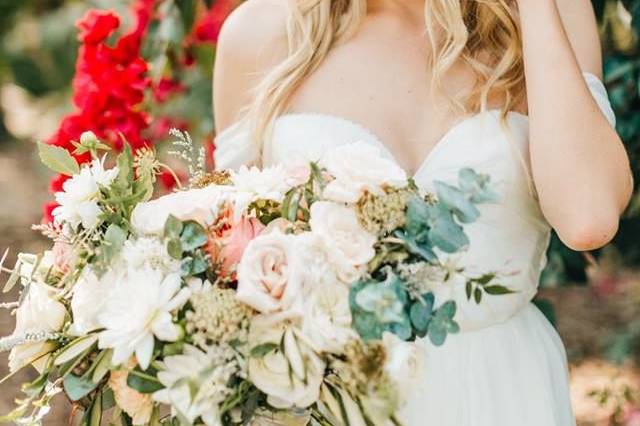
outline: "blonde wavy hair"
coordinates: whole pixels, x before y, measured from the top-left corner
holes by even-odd
[[[517,16],[511,0],[425,0],[425,30],[432,49],[431,62],[434,89],[444,91],[443,80],[448,71],[461,61],[472,70],[475,76],[475,83],[471,91],[462,97],[445,93],[462,112],[477,112],[487,109],[491,98],[502,99],[502,114],[503,118],[523,101],[525,96],[523,59],[521,37]],[[256,89],[254,100],[247,112],[246,118],[252,127],[254,140],[262,150],[265,139],[269,139],[275,118],[286,112],[288,100],[305,78],[315,71],[335,45],[346,40],[356,32],[367,13],[367,0],[289,0],[289,18],[287,24],[289,54],[286,59],[267,74]]]

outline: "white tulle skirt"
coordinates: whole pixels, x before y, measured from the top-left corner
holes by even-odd
[[[415,393],[401,414],[401,419],[406,426],[572,426],[576,423],[571,408],[566,357],[564,347],[554,328],[534,305],[530,304],[506,322],[476,331],[450,336],[443,347],[435,347],[423,340],[427,353],[427,366],[422,388]]]

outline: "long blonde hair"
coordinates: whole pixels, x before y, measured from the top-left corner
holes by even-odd
[[[446,74],[453,66],[461,61],[473,71],[476,81],[471,91],[462,98],[450,96],[453,103],[462,110],[475,112],[487,109],[490,96],[498,96],[503,99],[502,108],[503,117],[518,106],[525,96],[524,81],[524,71],[521,38],[517,17],[509,0],[425,0],[425,30],[433,52],[430,58],[433,76],[432,83],[435,89],[443,90],[442,83]],[[248,110],[247,117],[252,129],[254,140],[262,150],[265,138],[269,138],[275,118],[285,112],[288,100],[305,78],[315,71],[335,45],[346,40],[356,32],[367,13],[367,0],[289,0],[289,17],[287,25],[289,53],[286,59],[267,74],[256,89],[254,100]]]

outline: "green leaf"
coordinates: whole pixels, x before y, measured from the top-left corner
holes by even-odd
[[[459,189],[440,181],[435,181],[435,185],[439,203],[443,205],[453,212],[458,219],[463,223],[471,223],[478,219],[480,215],[480,213],[476,206],[467,198],[466,194]]]
[[[169,215],[165,224],[164,229],[164,234],[165,238],[179,238],[182,232],[183,228],[183,223],[176,217],[172,215]]]
[[[125,143],[121,152],[118,156],[116,161],[119,172],[116,181],[125,187],[129,187],[133,181],[134,177],[134,163],[133,154],[130,145],[127,143]]]
[[[473,287],[473,285],[471,281],[467,281],[466,283],[465,290],[466,296],[468,300],[470,300],[472,295]]]
[[[164,388],[161,382],[153,375],[141,371],[136,369],[128,373],[127,380],[127,385],[141,393],[146,394],[150,394],[155,392]]]
[[[67,395],[71,401],[77,401],[81,399],[87,395],[94,390],[98,386],[90,379],[79,377],[72,374],[68,374],[65,378],[63,382],[63,386],[65,391]]]
[[[181,19],[184,29],[185,34],[190,32],[195,20],[196,4],[196,0],[175,0],[175,4],[176,4],[180,12]]]
[[[184,224],[184,228],[181,234],[180,239],[182,243],[182,249],[185,251],[192,251],[203,246],[208,242],[208,238],[205,230],[203,226],[198,223],[194,221],[189,221]]]
[[[111,368],[111,363],[113,351],[111,348],[102,352],[95,361],[93,368],[92,380],[94,383],[98,383],[104,378]]]
[[[103,241],[104,243],[101,248],[102,250],[103,261],[105,265],[108,265],[120,252],[127,238],[127,233],[117,225],[111,224],[106,230]]]
[[[16,266],[11,273],[8,280],[3,288],[3,293],[7,293],[10,292],[18,281],[20,277],[19,269],[19,265],[16,265]]]
[[[488,175],[476,173],[473,169],[468,168],[464,168],[460,170],[458,178],[460,187],[460,189],[468,195],[471,202],[476,203],[486,203],[495,202],[499,199],[499,195],[491,190],[489,186],[490,179]]]
[[[168,253],[173,259],[180,260],[182,259],[183,250],[181,241],[180,240],[176,238],[177,239],[172,239],[167,242],[167,251]]]
[[[404,243],[408,252],[417,256],[421,257],[425,260],[429,262],[434,262],[438,260],[436,253],[432,249],[428,241],[420,243],[410,235],[407,233],[401,231],[403,230],[397,230],[394,234],[397,238],[401,239]]]
[[[492,285],[490,286],[486,286],[485,285],[484,290],[487,294],[494,295],[503,295],[512,294],[515,292],[504,286],[500,285]]]
[[[434,298],[433,294],[429,293],[424,301],[418,301],[414,302],[410,309],[410,317],[412,325],[414,326],[418,333],[424,335],[428,330],[428,326],[433,312]]]
[[[250,352],[250,356],[254,358],[262,358],[268,354],[276,350],[279,346],[278,344],[269,342],[253,347]]]
[[[477,287],[474,292],[474,299],[476,303],[477,304],[481,303],[483,294],[482,295],[482,290],[478,287]]]
[[[76,160],[68,151],[63,148],[56,146],[43,143],[38,143],[38,150],[40,159],[44,165],[53,171],[68,176],[72,176],[80,172],[80,168]]]
[[[102,392],[98,392],[94,401],[91,407],[89,421],[89,426],[100,426],[102,418],[103,407],[102,398]]]
[[[443,206],[439,205],[432,210],[431,225],[429,232],[429,238],[436,247],[447,253],[454,253],[460,250],[469,244],[469,240],[462,227],[455,222],[450,212]]]
[[[62,349],[56,356],[54,363],[55,366],[59,366],[65,363],[70,361],[79,356],[86,351],[97,342],[98,338],[99,337],[95,334],[91,335],[85,336],[76,339]]]
[[[208,266],[208,263],[204,257],[199,253],[195,254],[197,255],[185,257],[182,261],[181,266],[181,272],[183,277],[197,275],[206,271]]]

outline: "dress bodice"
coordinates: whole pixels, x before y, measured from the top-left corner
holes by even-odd
[[[467,331],[506,321],[532,300],[536,292],[541,272],[546,263],[546,256],[551,230],[541,211],[532,182],[529,163],[528,136],[529,121],[527,116],[512,112],[502,121],[499,111],[490,110],[467,118],[455,125],[437,144],[413,175],[416,184],[425,191],[431,191],[435,180],[457,185],[458,170],[467,167],[490,176],[492,189],[499,194],[499,202],[479,206],[481,215],[478,221],[465,227],[471,243],[467,250],[445,260],[465,269],[465,276],[478,276],[488,272],[498,272],[501,284],[516,292],[510,295],[485,297],[480,305],[467,300],[464,275],[455,277],[435,290],[437,300],[455,299],[458,303],[457,319],[462,329]],[[329,148],[361,140],[377,147],[387,158],[394,159],[392,154],[381,140],[364,127],[345,119],[325,114],[291,113],[280,117],[276,120],[270,142],[264,147],[262,163],[266,166],[286,162],[296,157],[317,161]],[[243,125],[237,124],[218,136],[216,140],[216,163],[218,168],[235,168],[255,160],[257,151],[250,140],[249,133]],[[604,86],[596,77],[586,74],[588,85],[605,114],[613,122],[613,114],[608,103]]]

